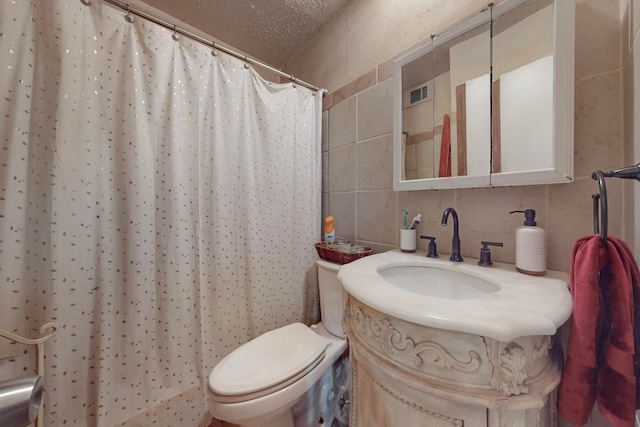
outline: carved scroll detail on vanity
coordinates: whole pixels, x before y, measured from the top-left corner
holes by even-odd
[[[528,388],[525,384],[528,377],[526,369],[526,361],[525,352],[523,348],[515,342],[512,342],[504,348],[501,354],[500,371],[500,379],[499,392],[505,396],[519,395],[528,392]]]
[[[394,359],[413,363],[419,369],[424,363],[423,353],[427,353],[431,356],[433,365],[440,369],[456,370],[465,373],[472,373],[477,371],[481,364],[480,355],[474,351],[468,351],[469,357],[465,362],[455,357],[441,345],[430,341],[423,341],[417,342],[413,338],[406,336],[400,331],[386,318],[377,320],[366,314],[358,306],[352,307],[353,320],[361,336],[370,337],[380,350]]]
[[[551,347],[551,336],[543,336],[540,343],[535,347],[533,355],[533,360],[541,360],[542,358],[547,356]]]

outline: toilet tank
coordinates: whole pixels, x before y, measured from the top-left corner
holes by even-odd
[[[337,275],[340,265],[321,260],[317,261],[319,291],[321,314],[321,321],[328,332],[337,337],[343,338],[345,334],[342,325],[342,320],[346,298],[346,293],[337,277]]]

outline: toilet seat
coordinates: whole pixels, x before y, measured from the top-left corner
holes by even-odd
[[[327,344],[327,340],[317,334],[303,323],[294,323],[284,327],[268,332],[241,346],[225,357],[213,370],[209,379],[209,387],[218,402],[239,402],[257,398],[274,392],[302,378],[323,360]]]

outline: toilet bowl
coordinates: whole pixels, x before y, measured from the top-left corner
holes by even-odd
[[[347,348],[347,344],[341,322],[345,299],[345,293],[337,277],[339,265],[317,260],[322,322],[308,327],[301,323],[294,323],[266,333],[239,347],[228,355],[213,368],[208,380],[209,411],[217,419],[247,427],[294,427],[292,407],[330,370]]]

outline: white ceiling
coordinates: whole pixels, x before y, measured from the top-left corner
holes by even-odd
[[[301,51],[326,23],[352,0],[175,0],[141,0],[145,3],[231,46],[272,66],[279,68]]]

